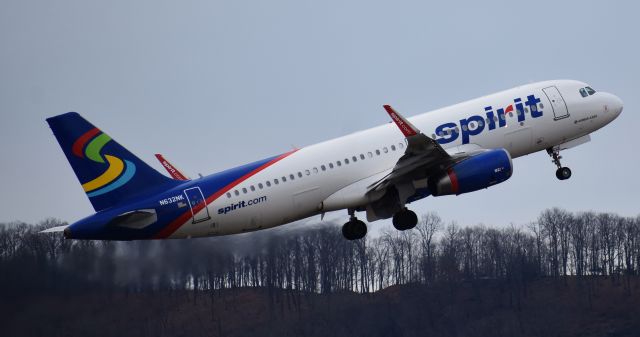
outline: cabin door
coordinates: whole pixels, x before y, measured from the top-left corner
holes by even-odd
[[[569,117],[569,113],[565,102],[557,87],[553,86],[542,89],[545,94],[550,102],[554,113],[554,120],[557,120]]]
[[[188,201],[191,211],[193,219],[193,224],[204,221],[211,219],[206,204],[205,199],[199,187],[195,187],[184,190],[184,193]]]

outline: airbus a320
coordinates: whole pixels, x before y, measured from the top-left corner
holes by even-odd
[[[67,226],[52,228],[46,232],[62,231],[69,239],[126,240],[185,238],[234,234],[269,228],[327,212],[345,210],[351,219],[342,226],[343,236],[349,240],[361,239],[367,234],[367,225],[358,216],[362,213],[368,222],[391,218],[395,229],[406,230],[415,227],[419,219],[408,207],[412,203],[429,196],[457,195],[481,190],[508,180],[513,172],[512,159],[539,151],[547,151],[555,165],[557,179],[564,180],[571,178],[572,171],[561,163],[560,151],[589,142],[591,133],[605,126],[618,117],[623,109],[623,102],[613,94],[597,91],[585,83],[572,80],[556,80],[528,84],[419,115],[407,119],[388,105],[383,106],[393,122],[191,180],[159,156],[173,178],[166,177],[135,156],[105,133],[74,112],[67,113],[46,119],[96,213]]]

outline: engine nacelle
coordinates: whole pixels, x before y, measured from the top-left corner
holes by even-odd
[[[512,173],[512,163],[510,154],[504,149],[495,149],[480,153],[454,165],[445,172],[434,176],[430,178],[428,183],[429,189],[432,195],[436,196],[468,193],[488,187],[503,182],[511,177]]]

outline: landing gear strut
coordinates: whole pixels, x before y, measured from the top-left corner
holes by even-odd
[[[413,211],[406,209],[408,208],[404,208],[396,213],[393,217],[392,221],[394,227],[398,230],[402,231],[414,228],[417,224],[418,220],[417,215]]]
[[[367,233],[367,226],[363,221],[359,220],[355,217],[355,210],[349,210],[350,220],[342,226],[342,233],[344,237],[348,240],[355,240],[362,239]]]
[[[553,148],[548,148],[546,149],[548,154],[552,157],[552,161],[557,167],[556,173],[556,177],[560,180],[565,180],[570,178],[572,173],[569,167],[562,167],[560,160],[562,158],[559,154],[559,148],[555,147],[551,147]]]

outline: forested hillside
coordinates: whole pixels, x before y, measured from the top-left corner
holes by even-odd
[[[464,226],[443,222],[436,214],[426,214],[414,230],[399,232],[391,228],[380,235],[355,242],[344,240],[337,225],[295,226],[237,236],[184,240],[129,242],[70,241],[58,235],[40,234],[38,230],[62,224],[50,219],[36,225],[13,223],[0,225],[0,322],[9,335],[46,336],[100,335],[105,336],[195,336],[302,335],[463,336],[640,335],[640,278],[640,218],[628,218],[606,213],[572,213],[557,208],[546,210],[529,224],[498,228],[480,225]]]

